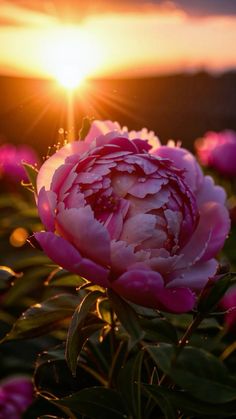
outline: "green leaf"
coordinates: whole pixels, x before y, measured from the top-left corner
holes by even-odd
[[[127,407],[134,418],[138,419],[142,419],[141,402],[141,374],[144,351],[139,351],[136,356],[132,358],[122,367],[119,375],[118,382],[119,390],[122,396],[126,403]]]
[[[32,291],[35,295],[35,291],[44,287],[43,282],[44,278],[48,275],[51,270],[51,268],[44,266],[40,267],[32,267],[32,269],[27,271],[20,278],[16,278],[13,282],[12,285],[7,292],[4,297],[4,301],[3,302],[4,306],[9,307],[21,307],[22,311],[25,307],[24,302],[24,297],[28,297]]]
[[[10,285],[13,279],[17,277],[18,278],[22,276],[22,273],[17,273],[13,271],[10,267],[4,266],[0,266],[0,291],[3,291],[7,289]]]
[[[38,266],[43,267],[41,266],[47,264],[53,267],[52,262],[46,255],[42,255],[42,252],[37,252],[35,249],[34,252],[36,255],[31,254],[24,257],[22,257],[18,260],[14,262],[13,267],[14,270],[21,270],[30,267],[34,266]]]
[[[99,324],[97,319],[97,328],[92,327],[87,329],[86,333],[82,337],[81,330],[85,320],[94,304],[97,300],[102,294],[100,291],[92,291],[85,296],[76,310],[73,315],[68,332],[67,338],[66,349],[66,359],[69,367],[73,375],[77,374],[76,373],[77,361],[79,353],[81,350],[83,345],[91,333],[92,334],[96,330],[101,327],[101,323]]]
[[[176,411],[171,402],[168,396],[159,391],[160,387],[159,386],[149,385],[143,385],[142,388],[144,392],[145,393],[150,397],[152,398],[154,402],[158,405],[162,412],[163,412],[165,419],[175,419],[177,418]]]
[[[74,347],[70,347],[70,353],[67,344],[66,349],[66,359],[73,376],[76,376],[76,371],[78,359],[80,353],[87,341],[93,334],[99,330],[104,327],[104,323],[102,321],[98,322],[82,328],[74,335],[72,344],[73,346]]]
[[[125,362],[126,358],[128,354],[128,342],[123,340],[121,340],[117,349],[113,357],[111,366],[109,370],[109,381],[110,385],[114,384],[115,387],[117,385],[117,381],[118,375]]]
[[[144,347],[148,352],[158,367],[173,380],[174,383],[186,390],[193,396],[199,400],[211,403],[226,403],[236,399],[236,380],[230,376],[227,369],[223,363],[210,353],[198,348],[190,347],[191,346],[183,348],[177,358],[174,346],[166,344],[161,344],[156,347],[154,346],[150,346]]]
[[[3,281],[10,279],[15,278],[13,277],[18,277],[22,276],[22,273],[18,273],[14,272],[11,268],[7,266],[2,266],[1,264],[0,269],[0,280],[5,280]]]
[[[146,345],[144,348],[149,354],[159,369],[160,368],[165,374],[169,374],[170,372],[172,361],[174,358],[176,351],[175,353],[175,349],[172,345],[165,343],[160,343],[156,345]]]
[[[46,285],[50,286],[59,287],[70,287],[77,288],[81,286],[85,282],[83,278],[82,279],[79,275],[73,274],[71,274],[63,270],[62,270],[52,277],[49,277],[47,281],[46,280]]]
[[[211,354],[201,349],[190,347],[186,347],[179,355],[176,362],[172,368],[170,374],[171,377],[174,382],[185,389],[196,398],[203,401],[216,404],[229,402],[236,399],[236,380],[230,377],[228,370],[220,360]]]
[[[72,389],[77,389],[76,380],[72,376],[69,370],[65,360],[65,347],[64,343],[52,348],[48,351],[44,351],[38,355],[35,365],[34,376],[34,385],[38,394],[42,393],[42,397],[47,394],[52,394],[56,396],[62,397],[69,394],[67,393]]]
[[[173,390],[158,386],[152,385],[142,384],[143,389],[147,394],[152,395],[153,399],[157,401],[158,405],[158,399],[161,395],[166,399],[178,410],[179,410],[186,415],[190,415],[196,417],[202,418],[209,415],[212,419],[222,419],[227,417],[231,417],[235,416],[236,406],[235,402],[220,404],[216,405],[215,403],[211,404],[202,401],[200,402],[189,394],[180,390]]]
[[[93,121],[93,118],[85,117],[84,117],[82,122],[82,126],[79,132],[79,141],[81,141],[85,139],[90,130],[92,121]]]
[[[31,182],[32,187],[35,192],[37,191],[36,180],[37,180],[38,170],[32,165],[28,163],[22,163],[23,166],[25,170],[28,177],[30,184]]]
[[[159,342],[161,341],[174,343],[178,343],[178,337],[175,329],[172,325],[171,323],[164,319],[156,318],[154,319],[142,319],[141,318],[140,323],[142,327],[145,332],[145,340],[149,340]]]
[[[120,297],[112,290],[108,290],[108,297],[110,298],[111,304],[116,314],[122,325],[131,337],[132,342],[132,346],[138,342],[144,337],[145,333],[142,329],[140,325],[139,317],[137,315],[135,311],[125,300]]]
[[[92,419],[123,419],[128,418],[127,414],[124,407],[122,398],[117,392],[113,390],[100,387],[90,387],[82,390],[68,397],[52,401],[59,406],[65,406],[72,410],[73,412],[80,413],[87,416]]]
[[[66,318],[71,317],[74,311],[80,300],[80,298],[76,296],[69,294],[62,294],[44,301],[31,307],[23,313],[19,319],[15,322],[10,332],[6,336],[2,341],[7,341],[17,339],[21,339],[37,337],[47,333],[54,329],[58,322],[59,322]]]
[[[99,299],[97,303],[97,311],[100,318],[110,325],[112,324],[112,320],[111,307],[109,299],[105,298],[101,299]]]
[[[221,278],[208,288],[208,285],[204,291],[203,292],[199,300],[198,306],[197,309],[202,313],[210,313],[217,305],[229,287],[232,279],[230,274],[226,274],[223,278]]]

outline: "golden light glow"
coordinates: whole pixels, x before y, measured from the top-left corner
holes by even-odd
[[[59,26],[55,29],[51,30],[48,34],[48,39],[45,47],[44,54],[48,73],[55,77],[63,86],[69,89],[72,89],[81,84],[83,80],[96,70],[102,59],[102,54],[98,44],[92,39],[90,35],[80,28],[76,26]]]
[[[167,8],[165,12],[157,10],[143,13],[92,13],[72,25],[65,25],[56,16],[45,13],[39,13],[20,6],[21,2],[0,1],[0,17],[5,16],[6,21],[15,22],[11,25],[0,25],[0,43],[1,47],[0,62],[0,74],[55,78],[62,80],[64,84],[74,84],[88,77],[114,77],[158,74],[203,69],[214,71],[219,71],[236,68],[236,19],[235,15],[227,16],[191,17],[180,11]],[[63,81],[74,78],[74,82]],[[191,43],[185,41],[191,38]]]
[[[15,229],[10,236],[9,240],[11,245],[15,247],[19,247],[23,246],[26,242],[27,238],[28,238],[29,234],[27,230],[21,227],[19,227]]]
[[[73,89],[80,85],[83,81],[83,77],[82,74],[81,74],[72,67],[69,67],[69,66],[62,69],[61,69],[56,76],[57,79],[60,84],[68,89]]]

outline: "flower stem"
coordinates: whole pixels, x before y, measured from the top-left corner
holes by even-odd
[[[221,360],[223,361],[227,358],[235,351],[236,351],[236,342],[234,342],[224,350],[220,357]]]
[[[172,360],[171,365],[172,367],[176,362],[178,357],[183,348],[188,344],[189,340],[192,335],[204,318],[204,317],[203,313],[198,313],[193,319],[191,323],[189,325],[181,339],[179,341],[177,347],[176,352]],[[162,385],[168,381],[168,374],[164,373],[161,378],[158,385]]]
[[[181,351],[183,347],[185,347],[193,333],[197,328],[204,318],[203,314],[202,313],[198,313],[193,319],[192,321],[185,332],[183,336],[179,341],[177,347],[177,353],[176,357],[178,356]]]

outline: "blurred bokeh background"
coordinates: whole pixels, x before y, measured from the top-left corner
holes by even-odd
[[[182,141],[183,145],[191,149],[195,139],[209,130],[236,129],[236,2],[232,0],[201,0],[197,1],[177,0],[170,1],[164,0],[98,0],[2,0],[0,4],[0,93],[0,141],[18,144],[25,143],[33,145],[42,155],[46,155],[47,149],[60,139],[59,128],[70,129],[72,123],[75,136],[85,115],[96,118],[116,120],[132,129],[139,129],[144,126],[155,131],[164,143],[170,138]],[[73,107],[73,116],[67,117]]]

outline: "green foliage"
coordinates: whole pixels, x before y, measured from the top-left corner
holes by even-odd
[[[118,378],[118,387],[121,395],[133,417],[137,419],[142,419],[141,400],[141,376],[143,359],[144,353],[143,351],[139,351],[130,359],[128,361],[121,369]]]
[[[214,310],[217,305],[229,287],[232,279],[232,275],[230,274],[226,274],[215,282],[206,287],[203,291],[199,300],[198,307],[199,312],[205,313],[209,313],[213,310]]]
[[[35,167],[30,164],[26,163],[22,163],[22,165],[23,165],[29,180],[29,185],[36,194],[37,191],[37,187],[36,183],[38,171]]]
[[[85,389],[66,398],[54,401],[54,403],[63,406],[67,407],[73,412],[82,414],[94,419],[123,419],[128,418],[127,414],[124,407],[122,398],[116,391],[99,387],[90,387],[92,388]]]
[[[219,403],[226,403],[236,399],[236,377],[230,376],[227,369],[221,361],[211,354],[201,349],[192,347],[184,347],[179,354],[173,345],[163,343],[156,346],[147,346],[146,349],[154,361],[158,368],[159,368],[172,379],[172,381],[180,387],[189,392],[189,394],[202,401],[218,404]]]
[[[125,300],[120,297],[113,291],[109,290],[108,293],[113,309],[125,330],[127,331],[131,339],[131,345],[134,345],[144,337],[145,333],[140,326],[139,319],[137,314],[130,304],[128,304]]]
[[[97,291],[92,291],[86,295],[74,313],[72,318],[68,332],[66,347],[66,357],[68,365],[71,370],[73,375],[76,375],[77,360],[80,352],[82,348],[88,337],[103,326],[103,322],[97,318],[95,322],[91,324],[86,327],[83,327],[86,318],[91,308],[96,302],[97,298],[101,296],[101,292]]]
[[[217,404],[206,403],[197,399],[193,397],[188,393],[178,389],[176,390],[169,389],[165,387],[153,385],[148,385],[143,385],[143,390],[147,395],[152,397],[161,408],[161,409],[164,414],[166,419],[178,418],[177,412],[181,411],[185,415],[191,418],[199,417],[200,419],[207,417],[221,419],[229,417],[235,417],[236,402],[233,402],[221,404]],[[175,416],[173,416],[175,411]]]
[[[63,320],[69,317],[73,314],[75,308],[79,301],[79,297],[68,294],[61,294],[53,297],[41,303],[32,306],[21,315],[14,324],[12,329],[6,336],[3,341],[7,341],[15,339],[21,339],[30,338],[43,335],[54,329],[57,324]]]

